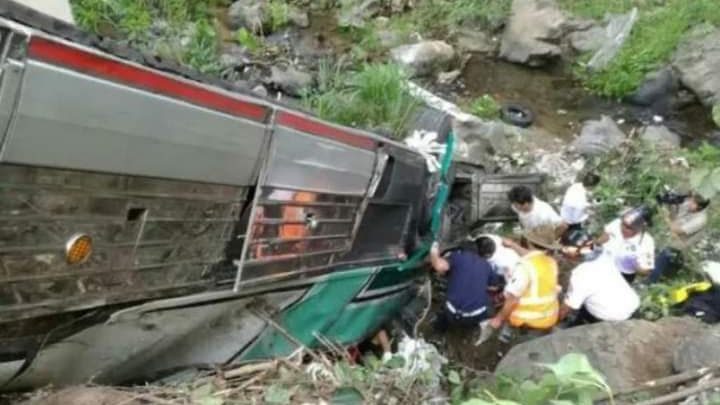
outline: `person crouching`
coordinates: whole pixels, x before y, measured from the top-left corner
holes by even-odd
[[[479,326],[480,322],[492,315],[493,311],[489,288],[499,285],[503,280],[496,274],[487,260],[479,255],[474,242],[467,241],[459,248],[441,256],[437,242],[433,243],[430,252],[430,259],[432,267],[437,273],[448,277],[447,298],[445,303],[436,318],[434,325],[435,330],[439,332],[445,332],[451,327],[473,328]]]

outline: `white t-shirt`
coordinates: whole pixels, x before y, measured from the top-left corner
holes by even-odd
[[[588,219],[589,215],[587,211],[590,205],[588,199],[588,194],[586,189],[582,183],[573,183],[567,190],[564,196],[560,212],[562,219],[569,224],[576,224],[584,222]]]
[[[637,294],[614,267],[614,263],[610,257],[605,255],[601,255],[594,260],[582,263],[572,271],[565,300],[565,304],[571,308],[577,310],[584,306],[588,312],[598,319],[606,321],[622,321],[630,318],[640,305],[640,300]]]
[[[561,217],[557,213],[549,204],[535,197],[534,198],[532,208],[530,212],[526,213],[518,211],[513,206],[513,210],[517,213],[519,221],[522,227],[527,230],[549,225],[556,226],[560,225],[563,221]]]
[[[506,284],[504,290],[504,292],[512,295],[517,298],[522,298],[530,284],[530,275],[527,268],[521,265],[515,265],[506,276]]]
[[[604,254],[612,257],[617,268],[624,274],[634,274],[639,269],[653,269],[655,264],[655,246],[653,237],[648,232],[643,232],[631,238],[627,239],[623,238],[621,231],[621,219],[618,218],[605,226],[605,231],[608,235],[609,239],[604,245]]]
[[[504,246],[501,238],[495,235],[486,234],[481,236],[489,237],[495,244],[495,251],[492,257],[488,260],[498,274],[507,278],[519,261],[520,257],[518,253],[511,249]]]

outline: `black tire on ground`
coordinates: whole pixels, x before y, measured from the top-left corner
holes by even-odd
[[[534,115],[530,109],[521,105],[513,103],[503,104],[501,111],[501,119],[506,122],[513,125],[524,128],[528,127],[534,122]]]

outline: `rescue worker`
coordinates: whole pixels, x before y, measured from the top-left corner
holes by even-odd
[[[526,186],[514,186],[508,193],[508,198],[511,204],[512,210],[517,214],[520,224],[524,231],[532,231],[538,229],[542,229],[548,232],[548,237],[562,235],[567,228],[567,224],[551,205],[533,195],[532,190]]]
[[[590,202],[589,193],[600,181],[600,177],[592,171],[582,176],[581,180],[572,184],[566,191],[561,205],[560,214],[563,220],[568,224],[568,228],[564,235],[567,236],[570,231],[582,229],[584,224],[589,220],[591,204]]]
[[[606,225],[603,234],[597,239],[597,243],[603,246],[604,252],[614,260],[616,267],[630,285],[635,280],[637,273],[644,275],[650,274],[655,266],[655,247],[654,238],[646,231],[652,224],[652,213],[647,206],[642,205],[626,212],[619,218]]]
[[[500,283],[500,278],[493,271],[487,260],[478,255],[475,243],[471,241],[467,241],[458,249],[453,250],[441,257],[437,241],[432,246],[430,252],[430,259],[432,267],[437,273],[448,277],[447,298],[445,303],[437,315],[434,325],[437,332],[445,332],[451,327],[473,328],[479,326],[480,322],[492,315],[493,309],[488,289]]]
[[[640,304],[639,296],[620,274],[610,256],[602,254],[602,248],[595,245],[594,240],[585,232],[576,230],[570,232],[567,236],[567,246],[563,247],[563,256],[572,262],[579,263],[571,272],[567,292],[560,309],[560,320],[567,318],[566,326],[573,326],[604,321],[621,321],[629,319],[638,308]],[[572,312],[573,316],[568,317]]]
[[[488,234],[482,234],[475,241],[480,255],[488,260],[496,273],[504,278],[509,274],[519,261],[520,257],[516,251],[505,246],[502,238],[496,235]]]
[[[557,324],[559,312],[558,295],[558,265],[551,253],[562,248],[546,229],[536,229],[538,230],[525,232],[524,236],[530,247],[526,249],[511,240],[506,240],[505,244],[517,252],[522,257],[509,276],[505,288],[505,303],[497,315],[490,320],[489,326],[496,330],[500,328],[507,322],[511,327],[541,331],[549,331]]]

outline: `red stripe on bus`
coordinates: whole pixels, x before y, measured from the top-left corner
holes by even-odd
[[[376,149],[377,145],[375,140],[330,126],[321,122],[303,117],[299,115],[286,112],[279,112],[277,118],[277,123],[281,125],[314,135],[329,138],[343,143],[362,148],[372,150]]]
[[[264,121],[268,115],[268,109],[261,105],[242,101],[222,95],[199,86],[183,82],[152,71],[134,66],[40,37],[32,37],[29,48],[29,55],[34,58],[73,69],[78,71],[176,98],[233,115],[240,116],[257,121]]]

